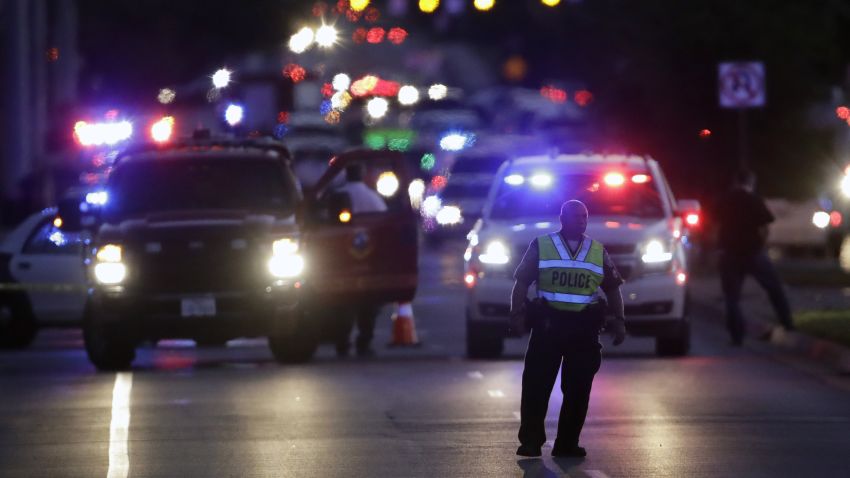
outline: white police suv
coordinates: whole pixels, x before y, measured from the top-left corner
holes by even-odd
[[[468,235],[469,243],[465,253],[464,281],[468,290],[466,311],[468,355],[472,357],[493,357],[501,354],[504,340],[508,335],[509,305],[514,272],[530,242],[538,236],[559,230],[559,213],[561,204],[568,199],[579,199],[587,205],[589,212],[587,234],[603,244],[626,282],[622,287],[628,332],[636,336],[652,336],[656,338],[656,352],[660,355],[685,355],[689,349],[690,329],[687,317],[687,285],[688,273],[685,250],[687,242],[682,214],[658,163],[651,158],[638,156],[577,154],[570,155],[521,157],[502,164],[491,189],[482,216]]]
[[[69,326],[80,325],[86,300],[86,279],[82,259],[83,242],[82,233],[63,230],[56,208],[49,208],[30,216],[8,234],[0,246],[0,348],[21,348],[30,345],[40,326]]]

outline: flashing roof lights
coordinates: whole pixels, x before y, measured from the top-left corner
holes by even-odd
[[[315,40],[318,46],[322,48],[330,48],[336,43],[338,34],[336,29],[330,25],[323,25],[318,28],[315,34]]]
[[[162,104],[169,104],[173,102],[176,96],[176,92],[169,88],[162,88],[159,92],[157,98],[158,102]]]
[[[368,5],[370,4],[370,0],[351,0],[350,3],[350,8],[355,11],[359,12],[365,10]]]
[[[380,174],[376,183],[376,189],[378,193],[385,197],[392,197],[399,190],[399,181],[395,173],[391,171],[387,171]]]
[[[625,178],[622,173],[614,172],[609,172],[604,176],[603,180],[606,185],[613,187],[619,187],[625,184]]]
[[[151,138],[156,142],[160,143],[169,141],[173,133],[175,121],[173,117],[169,116],[166,116],[155,122],[150,129]]]
[[[338,73],[333,77],[332,84],[333,89],[337,91],[344,91],[348,90],[351,85],[351,80],[350,76],[344,73]]]
[[[525,179],[522,175],[516,174],[512,174],[504,177],[504,182],[512,186],[519,186],[525,183]]]
[[[850,198],[850,171],[845,171],[845,174],[840,183],[840,188],[845,197]]]
[[[242,106],[235,104],[231,104],[226,107],[225,113],[225,121],[231,126],[235,126],[242,122],[244,115],[244,109]]]
[[[532,175],[529,181],[533,187],[541,189],[543,188],[547,188],[552,185],[553,179],[551,175],[547,173],[539,173]]]
[[[87,193],[85,199],[86,203],[99,206],[105,205],[108,201],[108,193],[105,191],[96,191]]]
[[[649,176],[645,174],[636,174],[631,177],[632,182],[636,184],[642,184],[646,183],[650,181],[650,176]]]
[[[92,146],[113,145],[131,138],[133,131],[132,122],[126,121],[99,123],[88,123],[84,121],[78,121],[74,127],[74,133],[80,145],[86,147]]]
[[[212,77],[213,86],[219,89],[227,87],[231,81],[231,76],[232,72],[225,68],[221,68],[214,73]]]
[[[545,6],[554,7],[560,4],[561,0],[541,0],[541,3],[545,5]]]
[[[437,215],[443,205],[439,197],[433,195],[425,198],[422,204],[422,210],[425,215],[429,217],[433,217]]]
[[[460,151],[470,145],[474,140],[474,136],[470,134],[464,133],[452,132],[443,136],[440,140],[439,144],[441,149],[445,151]]]
[[[415,104],[419,101],[419,92],[417,88],[413,86],[409,85],[405,85],[400,88],[398,94],[398,100],[400,104],[407,106]]]
[[[421,12],[428,13],[432,13],[439,7],[440,1],[438,0],[418,0],[418,5]]]
[[[492,9],[495,3],[495,0],[474,0],[473,4],[476,9],[480,11],[488,11]]]
[[[463,219],[461,209],[456,206],[449,205],[440,209],[436,215],[435,219],[438,224],[443,225],[454,225],[463,222]]]
[[[299,54],[304,52],[310,47],[314,40],[314,33],[312,29],[308,27],[304,27],[291,36],[288,45],[290,50],[294,53]]]
[[[428,95],[430,99],[436,101],[444,99],[447,97],[448,90],[446,86],[442,84],[435,84],[430,86],[428,91]]]
[[[369,116],[375,119],[379,119],[385,116],[389,108],[389,104],[387,100],[380,97],[376,97],[369,100],[366,106],[366,109]]]
[[[826,228],[830,223],[830,216],[827,212],[823,211],[818,211],[813,214],[812,218],[812,222],[817,228],[822,229]]]

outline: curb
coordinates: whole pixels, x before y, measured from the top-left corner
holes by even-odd
[[[767,342],[777,347],[819,362],[832,368],[842,374],[850,374],[850,348],[822,339],[813,337],[796,331],[788,331],[765,318],[761,314],[746,318],[747,332],[748,337],[765,337]],[[697,306],[718,313],[722,318],[725,314],[724,307],[709,300],[692,299]]]

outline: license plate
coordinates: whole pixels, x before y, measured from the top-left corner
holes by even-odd
[[[185,298],[181,300],[181,315],[184,317],[199,317],[214,316],[216,313],[216,305],[214,297],[196,297],[192,298]]]

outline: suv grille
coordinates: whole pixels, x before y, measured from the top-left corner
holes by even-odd
[[[234,247],[231,238],[209,238],[194,240],[174,240],[160,242],[162,248],[157,252],[145,252],[145,246],[137,247],[128,258],[132,283],[141,291],[154,294],[171,293],[196,293],[251,290],[262,284],[266,278],[264,260],[270,256],[270,249],[267,254],[256,244],[242,242],[245,247]]]

